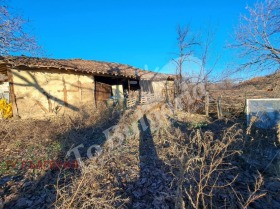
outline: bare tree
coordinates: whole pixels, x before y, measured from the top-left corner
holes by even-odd
[[[33,37],[29,34],[25,32],[24,28],[27,22],[28,21],[24,20],[21,16],[14,15],[9,6],[6,4],[5,0],[0,0],[0,55],[7,55],[16,52],[32,52],[39,48],[36,46],[35,38]]]
[[[214,58],[212,55],[211,57],[209,52],[210,52],[212,47],[214,43],[215,37],[215,32],[212,28],[211,26],[203,33],[206,34],[205,39],[201,42],[202,52],[200,58],[201,56],[200,70],[197,82],[205,84],[204,85],[204,89],[206,90],[208,85],[209,75],[212,73],[216,66],[219,60],[219,56]],[[213,60],[212,65],[209,64],[209,60],[210,58]]]
[[[190,27],[189,25],[184,28],[180,26],[178,26],[177,31],[177,35],[178,35],[177,39],[178,49],[179,47],[178,59],[173,59],[176,65],[176,75],[178,76],[176,84],[176,93],[177,95],[181,93],[181,85],[183,81],[183,65],[187,60],[194,52],[194,47],[198,45],[199,45],[199,41],[198,41],[196,36],[191,33]]]
[[[176,54],[178,58],[173,60],[176,66],[176,72],[177,78],[175,84],[175,89],[176,95],[175,104],[176,108],[186,110],[189,112],[195,112],[201,109],[203,101],[206,97],[207,93],[207,89],[209,76],[212,72],[217,64],[218,58],[214,58],[214,63],[213,61],[209,62],[210,56],[212,60],[213,59],[210,55],[210,51],[212,47],[214,42],[215,34],[213,27],[209,27],[206,32],[193,33],[189,25],[183,29],[180,25],[177,30],[177,41],[179,50],[178,54]],[[185,69],[186,67],[185,63],[190,64],[190,68]],[[192,69],[194,63],[196,67]],[[189,71],[194,70],[194,73]],[[200,36],[201,33],[204,36]]]
[[[257,70],[277,70],[280,65],[280,0],[264,0],[263,2],[259,2],[254,5],[254,7],[247,7],[248,15],[241,16],[240,24],[236,30],[235,35],[236,44],[234,44],[231,46],[240,49],[240,53],[241,57],[246,59],[243,63],[241,69],[245,69],[249,67],[253,67]]]

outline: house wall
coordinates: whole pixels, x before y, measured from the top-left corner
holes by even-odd
[[[174,94],[172,93],[174,88],[174,82],[172,81],[168,81],[164,80],[166,81],[153,81],[152,84],[155,97],[163,99],[167,99],[172,100],[174,98]]]
[[[55,114],[62,114],[76,112],[86,109],[91,109],[95,108],[94,91],[94,79],[92,75],[81,74],[77,73],[61,71],[53,69],[44,70],[30,69],[12,69],[11,71],[13,76],[14,90],[18,112],[18,113],[21,118],[38,117]]]

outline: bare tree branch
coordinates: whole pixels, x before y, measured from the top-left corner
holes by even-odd
[[[13,14],[10,10],[10,9],[6,4],[5,0],[0,0],[0,55],[7,55],[16,52],[33,52],[37,50],[38,48],[36,44],[35,38],[31,36],[27,33],[25,32],[24,27],[26,25],[27,21],[24,20],[21,16],[17,16]]]
[[[235,37],[236,43],[230,46],[232,47],[240,49],[240,57],[247,59],[241,66],[239,70],[243,70],[247,68],[255,68],[262,71],[265,70],[278,70],[280,66],[280,0],[264,0],[263,2],[259,2],[254,5],[254,7],[247,7],[248,12],[248,16],[241,16],[240,23],[235,33]]]

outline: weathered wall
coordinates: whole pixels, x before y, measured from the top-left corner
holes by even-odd
[[[23,69],[12,69],[14,89],[19,116],[23,118],[32,117],[39,117],[51,114],[61,114],[81,111],[85,108],[94,108],[95,103],[94,100],[94,80],[92,75],[78,74],[60,71],[58,70],[49,70],[47,71],[31,69],[33,70]]]
[[[155,97],[162,98],[168,97],[168,99],[172,99],[173,98],[173,94],[172,94],[174,87],[174,82],[172,81],[153,81],[152,84],[154,92]]]

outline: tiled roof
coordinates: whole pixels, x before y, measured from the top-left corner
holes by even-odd
[[[55,68],[61,70],[73,71],[102,75],[123,76],[121,77],[139,78],[142,80],[162,80],[173,79],[175,76],[171,75],[144,70],[127,65],[123,64],[106,62],[96,61],[77,59],[57,59],[41,58],[21,56],[8,56],[6,57],[0,57],[1,61],[14,67],[42,68],[49,70]]]

